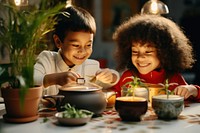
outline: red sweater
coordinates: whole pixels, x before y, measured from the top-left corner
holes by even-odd
[[[147,74],[139,74],[138,76],[139,78],[144,80],[144,82],[149,83],[156,84],[160,83],[164,83],[165,81],[165,76],[166,74],[164,70],[162,69],[158,71],[153,71]],[[124,80],[126,77],[135,76],[131,70],[128,70],[124,72],[121,77],[119,81],[112,89],[116,92],[117,92],[117,97],[121,96],[121,87],[127,82],[131,81],[131,79],[128,79]],[[174,74],[169,80],[169,83],[178,83],[178,85],[183,85],[187,85],[187,83],[183,77],[180,73],[176,73],[178,74]],[[195,85],[195,86],[198,90],[198,94],[197,97],[190,96],[188,99],[188,100],[193,101],[200,102],[200,86]],[[173,85],[169,87],[170,90],[174,90],[177,86],[177,85]]]

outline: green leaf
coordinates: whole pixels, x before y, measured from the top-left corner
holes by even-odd
[[[127,96],[133,95],[134,97],[134,89],[139,87],[143,87],[147,89],[148,91],[148,88],[144,82],[143,84],[143,80],[137,77],[132,76],[124,78],[123,82],[124,81],[128,79],[132,79],[132,81],[126,82],[122,87],[122,89],[126,89],[127,91],[126,97]]]
[[[0,4],[0,8],[4,8],[7,15],[7,19],[5,19],[3,24],[0,28],[0,44],[6,45],[9,50],[9,54],[11,62],[9,68],[5,68],[6,72],[2,71],[0,75],[0,79],[5,79],[0,81],[0,85],[4,82],[9,82],[12,88],[20,88],[20,95],[22,103],[28,89],[33,86],[33,75],[36,53],[39,47],[44,44],[44,40],[48,40],[46,39],[45,34],[53,30],[53,28],[56,23],[54,17],[55,14],[59,13],[60,10],[66,6],[65,3],[60,3],[56,5],[51,7],[47,6],[50,0],[41,0],[41,3],[39,9],[32,9],[24,8],[24,10],[20,10],[12,3],[10,1],[5,4],[2,1]],[[9,73],[9,76],[6,78],[4,77],[5,73]]]

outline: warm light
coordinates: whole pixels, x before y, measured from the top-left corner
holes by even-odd
[[[66,8],[73,5],[71,4],[73,3],[72,0],[66,0]]]
[[[28,4],[28,0],[14,0],[16,6],[27,6]]]
[[[18,6],[21,4],[21,0],[15,0],[15,5]]]
[[[164,14],[168,14],[169,12],[167,5],[162,2],[158,0],[149,0],[149,1],[145,3],[141,10],[141,13],[144,14],[157,14],[159,15]]]
[[[156,2],[154,0],[151,5],[151,9],[154,14],[157,14],[158,8],[158,6]]]

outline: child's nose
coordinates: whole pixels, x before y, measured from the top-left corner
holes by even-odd
[[[143,53],[139,53],[137,57],[138,58],[145,58],[145,54]]]
[[[83,53],[87,51],[86,50],[84,47],[80,47],[78,51],[79,53]]]

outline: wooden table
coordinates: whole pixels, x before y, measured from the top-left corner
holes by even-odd
[[[143,118],[143,120],[139,122],[122,122],[117,113],[114,109],[108,109],[103,113],[101,117],[92,118],[90,122],[85,125],[79,126],[62,126],[58,124],[56,119],[53,117],[48,117],[48,121],[47,122],[43,122],[44,118],[40,118],[37,120],[33,122],[21,124],[5,123],[1,115],[0,118],[0,133],[15,133],[13,132],[20,133],[116,133],[120,132],[131,133],[175,133],[173,132],[180,133],[196,133],[200,132],[200,103],[193,103],[189,105],[191,106],[190,107],[186,107],[177,120],[173,120],[169,121],[158,120],[155,115],[151,109],[147,112]]]

